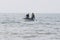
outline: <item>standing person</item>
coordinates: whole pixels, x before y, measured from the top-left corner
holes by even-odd
[[[33,12],[32,15],[31,19],[34,20],[35,18],[35,16]]]
[[[29,14],[28,15],[27,13],[26,18],[29,19]]]

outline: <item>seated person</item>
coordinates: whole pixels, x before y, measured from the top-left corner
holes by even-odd
[[[27,14],[26,17],[26,19],[29,19],[29,14]]]
[[[33,12],[32,15],[31,19],[34,20],[35,18],[35,16]]]

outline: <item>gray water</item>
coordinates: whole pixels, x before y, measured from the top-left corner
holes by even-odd
[[[0,14],[0,40],[60,40],[60,14],[38,14],[40,13],[35,14],[35,20],[33,21],[29,21],[22,18],[26,18],[25,17],[26,14],[22,14],[12,13],[10,14],[6,13],[4,14]]]

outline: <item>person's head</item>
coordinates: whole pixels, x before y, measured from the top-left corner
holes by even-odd
[[[33,12],[32,14],[34,14]]]
[[[34,15],[34,13],[31,14]]]

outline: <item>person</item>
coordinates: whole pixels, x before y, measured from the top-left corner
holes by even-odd
[[[29,19],[29,14],[28,15],[27,13],[26,18]]]
[[[35,16],[33,12],[32,15],[31,19],[34,20],[35,18]]]

